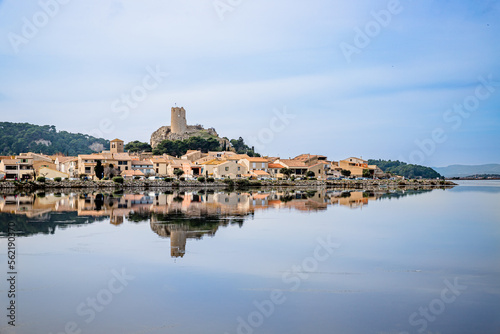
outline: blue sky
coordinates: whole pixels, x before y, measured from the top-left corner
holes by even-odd
[[[60,130],[93,134],[112,139],[149,141],[150,134],[160,126],[170,124],[170,108],[176,104],[187,109],[189,123],[215,127],[221,136],[233,138],[242,136],[264,154],[286,158],[303,153],[323,154],[334,160],[350,157],[397,159],[432,166],[455,164],[500,163],[498,144],[500,140],[500,1],[360,0],[356,1],[316,0],[298,2],[253,0],[84,0],[2,0],[0,5],[0,112],[2,121],[55,125]],[[128,107],[120,100],[128,94],[134,98]],[[159,81],[148,77],[151,71],[160,71]],[[279,119],[278,114],[291,116]]]

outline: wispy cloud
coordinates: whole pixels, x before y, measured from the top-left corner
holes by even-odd
[[[500,29],[497,18],[500,12],[499,1],[399,1],[403,9],[348,64],[339,46],[343,42],[353,42],[358,28],[364,28],[377,13],[387,8],[388,1],[363,0],[354,2],[318,0],[292,3],[281,0],[244,2],[221,22],[210,1],[195,0],[175,1],[90,0],[84,2],[70,1],[16,54],[8,38],[9,33],[21,34],[24,22],[42,9],[37,1],[0,0],[0,114],[4,120],[55,124],[58,128],[84,132],[95,127],[100,118],[113,116],[110,106],[119,94],[140,83],[146,66],[159,66],[170,73],[168,80],[150,94],[129,119],[120,123],[109,137],[148,141],[151,133],[160,125],[169,125],[168,109],[175,103],[187,107],[189,121],[215,127],[221,135],[232,137],[257,133],[273,109],[285,106],[297,115],[299,119],[266,148],[269,154],[294,155],[313,150],[335,159],[359,153],[367,157],[397,158],[401,153],[410,150],[414,142],[441,124],[444,110],[474,90],[478,76],[491,74],[500,81],[500,44],[496,42]],[[429,164],[440,165],[471,159],[480,162],[489,162],[494,154],[486,143],[500,140],[499,116],[500,94],[496,94],[487,101],[441,149],[439,153],[429,158]],[[465,144],[464,150],[450,154],[452,146]],[[489,123],[487,135],[477,131]],[[77,124],[68,114],[79,115]],[[305,134],[297,144],[297,133]]]

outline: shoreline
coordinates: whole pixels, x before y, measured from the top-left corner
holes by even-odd
[[[451,188],[459,185],[448,180],[347,180],[325,181],[306,180],[298,181],[252,181],[248,184],[239,184],[235,181],[232,185],[221,181],[212,182],[182,181],[166,182],[162,180],[125,180],[123,184],[116,183],[113,181],[54,181],[48,180],[44,182],[32,181],[23,182],[7,181],[0,182],[0,191],[8,191],[16,190],[20,191],[49,190],[70,190],[74,189],[91,190],[149,189],[188,189],[192,188],[197,189],[207,189],[222,190],[227,189],[268,188],[319,188],[354,189],[368,190],[379,189],[393,189],[409,187],[443,188]]]

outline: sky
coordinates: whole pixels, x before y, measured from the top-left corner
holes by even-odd
[[[304,153],[327,155],[332,161],[352,157],[391,159],[437,167],[458,164],[500,163],[500,1],[484,0],[399,0],[312,0],[308,1],[260,0],[0,0],[0,121],[55,125],[58,129],[112,139],[149,141],[151,134],[161,126],[170,125],[170,108],[177,105],[186,108],[188,123],[214,127],[221,137],[242,138],[264,155],[288,158]]]

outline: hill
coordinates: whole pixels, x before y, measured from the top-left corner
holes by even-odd
[[[97,138],[80,133],[76,134],[63,131],[57,131],[55,126],[46,125],[42,126],[25,123],[0,122],[0,155],[14,155],[26,152],[42,153],[49,155],[60,153],[71,156],[82,154],[88,154],[101,151],[104,147],[109,147],[109,141],[101,138]]]
[[[500,174],[500,164],[485,164],[483,165],[451,165],[447,167],[434,167],[435,170],[446,177],[463,177],[472,176],[478,174]]]
[[[403,176],[407,178],[416,178],[420,177],[430,179],[441,178],[442,176],[432,168],[424,166],[404,163],[399,161],[383,160],[379,160],[369,159],[368,162],[371,165],[376,165],[384,171],[384,172],[393,174]]]

